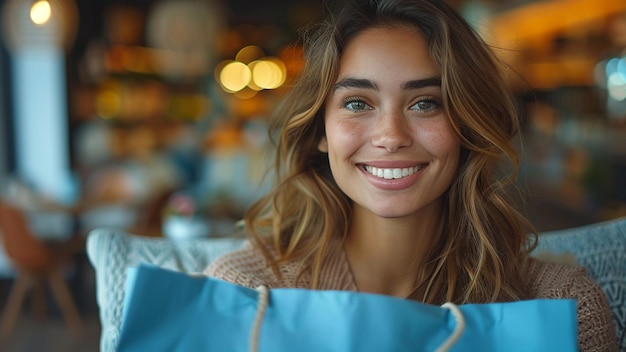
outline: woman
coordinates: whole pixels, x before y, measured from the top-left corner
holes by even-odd
[[[540,262],[528,256],[533,247],[530,226],[506,198],[507,186],[513,183],[519,162],[512,139],[518,131],[517,115],[493,53],[455,11],[439,0],[381,0],[360,2],[343,10],[336,18],[325,23],[306,42],[306,67],[282,106],[276,112],[271,123],[277,137],[275,169],[278,178],[274,190],[251,207],[243,220],[251,243],[243,249],[220,258],[207,269],[207,274],[245,286],[292,287],[361,291],[408,298],[432,304],[501,302],[535,298],[577,298],[579,307],[579,338],[582,350],[609,351],[615,349],[615,332],[603,294],[582,269]]]

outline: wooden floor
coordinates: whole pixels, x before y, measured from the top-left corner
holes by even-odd
[[[68,279],[71,292],[74,297],[82,318],[83,327],[79,333],[70,330],[65,323],[51,295],[48,291],[47,304],[47,310],[45,316],[36,315],[31,311],[28,299],[24,304],[21,315],[9,337],[0,341],[0,352],[99,352],[100,325],[95,297],[95,279],[93,269],[84,257],[78,264],[80,268]],[[0,311],[4,308],[13,280],[9,278],[2,278],[0,282]]]
[[[76,335],[69,331],[60,317],[49,317],[45,320],[35,319],[25,314],[16,325],[16,328],[9,339],[5,341],[0,341],[0,350],[4,352],[98,352],[99,350],[100,325],[96,316],[88,316],[84,318],[84,328],[80,335]]]

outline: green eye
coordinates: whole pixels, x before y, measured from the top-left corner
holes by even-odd
[[[355,112],[359,112],[361,111],[368,110],[369,109],[369,105],[363,101],[361,100],[356,99],[354,100],[347,101],[344,103],[344,107],[348,110]]]
[[[433,104],[431,103],[433,102],[425,101],[421,101],[416,104],[416,105],[419,109],[423,110],[427,110],[431,108]]]
[[[421,100],[414,104],[411,108],[413,110],[424,112],[428,112],[433,111],[439,108],[441,106],[440,105],[436,100],[432,99],[423,99],[425,100]]]

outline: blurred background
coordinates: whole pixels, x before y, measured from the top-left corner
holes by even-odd
[[[84,254],[84,235],[95,227],[119,227],[141,236],[166,237],[173,241],[194,238],[228,236],[247,205],[267,190],[266,170],[271,152],[266,133],[268,116],[298,74],[303,64],[298,31],[324,17],[325,2],[317,0],[265,1],[235,0],[0,0],[0,190],[3,202],[18,210],[26,224],[23,228],[34,240],[70,249],[71,266],[65,278],[85,328],[81,334],[71,334],[51,294],[43,289],[24,300],[36,308],[17,308],[18,318],[0,345],[0,349],[12,351],[98,351],[99,328],[92,270]],[[523,165],[519,183],[527,198],[523,207],[539,232],[577,226],[626,215],[626,1],[620,0],[450,0],[507,65],[507,79],[516,96],[524,128],[519,142]],[[20,271],[6,234],[0,250],[0,302],[3,310]],[[18,241],[17,248],[31,248]]]

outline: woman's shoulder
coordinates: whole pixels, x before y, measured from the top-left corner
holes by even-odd
[[[207,276],[218,278],[236,284],[253,288],[264,285],[270,288],[283,287],[289,287],[293,285],[291,282],[297,274],[299,265],[296,263],[287,264],[280,267],[281,274],[279,278],[271,268],[267,259],[260,250],[249,241],[245,241],[241,248],[222,255],[211,262],[204,272]]]
[[[245,283],[255,277],[264,276],[258,274],[263,274],[267,266],[265,265],[266,261],[262,254],[258,250],[253,247],[249,241],[245,241],[240,248],[222,255],[211,262],[204,272],[208,276],[219,278],[227,281],[247,286]]]
[[[576,298],[590,294],[603,294],[595,281],[589,276],[587,271],[584,267],[570,264],[539,260],[535,258],[530,258],[526,266],[525,274],[527,278],[531,295],[536,298]]]
[[[617,351],[614,324],[606,297],[600,287],[589,275],[586,269],[581,266],[551,262],[531,258],[528,262],[526,273],[530,290],[531,298],[544,299],[575,299],[577,303],[577,312],[579,336],[581,351]]]

